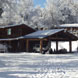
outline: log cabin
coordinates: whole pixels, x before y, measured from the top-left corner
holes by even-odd
[[[24,46],[25,41],[24,40],[20,40],[18,37],[26,35],[30,33],[34,32],[36,31],[32,28],[24,24],[19,24],[21,25],[10,25],[4,26],[0,26],[0,42],[1,46],[8,48],[5,50],[5,48],[1,49],[0,48],[0,53],[1,51],[10,52],[18,52],[25,51],[25,44]]]
[[[32,28],[24,24],[19,24],[21,25],[12,25],[4,26],[0,26],[0,45],[4,47],[2,50],[0,47],[0,52],[33,52],[33,48],[35,44],[39,44],[40,48],[40,51],[38,51],[42,53],[43,45],[44,44],[49,44],[47,43],[51,44],[51,41],[56,41],[56,51],[58,51],[58,42],[61,41],[69,41],[69,45],[70,49],[69,47],[70,51],[69,49],[70,53],[72,50],[72,41],[78,40],[77,39],[77,37],[70,33],[65,31],[64,29],[58,29],[46,30],[42,30],[36,31]],[[51,45],[48,46],[51,47]]]

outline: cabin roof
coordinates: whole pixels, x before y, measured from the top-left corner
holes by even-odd
[[[6,25],[0,26],[0,29],[9,28],[22,26],[26,26],[26,27],[30,28],[35,31],[35,29],[25,24],[17,24],[13,25]]]
[[[59,32],[62,31],[64,31],[64,29],[54,29],[50,30],[40,30],[27,35],[26,35],[21,38],[36,38],[41,39],[49,36]]]
[[[78,24],[61,24],[63,25],[59,25],[59,27],[78,27]]]
[[[0,41],[8,41],[17,40],[22,39],[18,37],[16,38],[8,38],[0,39]]]
[[[6,28],[18,26],[22,25],[24,24],[18,24],[14,25],[4,25],[0,26],[0,28]]]
[[[55,40],[62,41],[68,41],[72,40],[73,41],[78,39],[76,36],[68,32],[64,31],[64,29],[53,29],[51,30],[43,30],[37,31],[33,33],[23,36],[20,37],[20,39],[38,39],[49,38],[50,36],[51,40],[57,41]],[[54,35],[55,35],[55,36],[54,37]]]

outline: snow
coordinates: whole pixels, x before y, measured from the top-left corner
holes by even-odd
[[[59,26],[61,27],[78,27],[78,24],[76,23],[72,24],[63,24]]]
[[[44,54],[34,53],[14,53],[16,54],[10,53],[0,53],[0,78],[78,78],[78,53],[70,54],[51,54],[53,55],[48,54],[42,55]]]

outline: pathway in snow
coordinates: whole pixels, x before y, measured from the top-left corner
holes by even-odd
[[[47,54],[44,55],[40,54],[28,53],[12,54],[7,53],[5,54],[0,54],[0,78],[78,78],[78,56],[77,52],[76,54],[60,54],[56,55],[58,54],[54,55],[56,54],[51,55]]]

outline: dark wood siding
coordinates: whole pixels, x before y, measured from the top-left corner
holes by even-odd
[[[0,37],[1,39],[6,38],[13,38],[22,36],[26,35],[35,31],[35,30],[31,28],[26,25],[22,24],[22,25],[10,27],[0,28]],[[8,35],[8,29],[11,29],[11,35]]]

